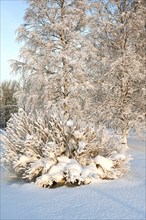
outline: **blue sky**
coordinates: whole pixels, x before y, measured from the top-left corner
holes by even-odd
[[[0,39],[1,37],[0,48],[1,55],[0,57],[1,63],[0,67],[1,77],[1,82],[5,80],[14,79],[16,79],[16,75],[15,77],[10,74],[11,71],[10,66],[8,60],[13,59],[17,59],[19,54],[19,50],[21,46],[17,41],[16,43],[16,34],[15,32],[18,27],[23,23],[23,17],[27,6],[25,2],[22,0],[0,0],[0,12],[1,16],[0,23],[0,32],[1,30]]]

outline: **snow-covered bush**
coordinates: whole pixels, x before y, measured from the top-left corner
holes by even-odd
[[[23,110],[21,108],[17,114],[13,114],[7,125],[6,131],[2,137],[4,151],[2,154],[2,162],[4,166],[8,168],[8,170],[15,173],[18,177],[28,181],[32,181],[43,187],[49,187],[57,183],[65,184],[69,183],[76,184],[88,184],[94,179],[114,179],[123,175],[128,169],[128,162],[130,158],[126,153],[121,155],[122,147],[119,137],[111,136],[102,126],[97,129],[93,126],[80,121],[75,121],[64,115],[52,115],[49,117],[47,113],[28,114]]]

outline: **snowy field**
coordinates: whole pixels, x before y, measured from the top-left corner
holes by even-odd
[[[136,138],[129,138],[128,142],[133,159],[131,162],[131,172],[126,176],[120,179],[115,180],[95,182],[91,184],[78,187],[67,187],[65,186],[57,188],[49,189],[40,188],[35,185],[16,181],[12,177],[4,175],[1,168],[1,220],[5,220],[9,219],[14,220],[29,220],[33,219],[46,220],[48,219],[53,220],[63,220],[67,219],[70,220],[75,219],[80,220],[95,219],[100,220],[105,219],[109,220],[113,219],[118,220],[142,220],[146,219],[145,204],[146,206],[145,177],[145,141],[139,140]]]

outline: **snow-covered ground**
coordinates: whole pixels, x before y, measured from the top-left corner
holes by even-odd
[[[145,170],[146,166],[145,161],[145,141],[139,140],[136,138],[130,138],[129,143],[130,151],[134,160],[131,161],[131,172],[121,179],[115,180],[95,182],[91,184],[78,187],[67,187],[65,186],[57,188],[49,189],[40,188],[35,185],[16,181],[12,178],[3,174],[2,168],[1,171],[1,220],[29,220],[33,219],[46,220],[48,219],[53,220],[61,220],[66,219],[70,220],[75,219],[81,220],[94,219],[100,220],[104,219],[111,220],[109,219],[124,220],[142,220],[146,219],[145,204],[146,206],[145,175]]]

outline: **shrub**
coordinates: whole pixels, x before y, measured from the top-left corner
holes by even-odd
[[[9,171],[14,173],[19,178],[34,182],[43,187],[50,187],[56,184],[88,184],[94,179],[114,179],[123,175],[128,169],[128,163],[130,156],[125,153],[123,155],[121,140],[118,136],[112,135],[104,128],[100,126],[96,129],[93,124],[89,124],[79,121],[75,121],[66,116],[54,114],[50,116],[46,113],[27,114],[24,110],[20,109],[17,114],[13,114],[9,121],[8,121],[6,130],[2,137],[4,151],[2,154],[2,163]]]

